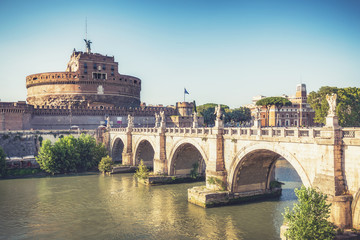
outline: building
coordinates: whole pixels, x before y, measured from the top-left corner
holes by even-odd
[[[305,84],[298,84],[296,87],[296,92],[295,96],[290,96],[284,95],[280,96],[286,98],[292,102],[292,106],[288,106],[284,107],[279,110],[274,106],[272,106],[268,113],[265,107],[260,107],[259,110],[260,110],[259,115],[262,127],[269,126],[301,127],[302,126],[313,126],[314,124],[315,111],[313,110],[307,102],[307,93]],[[266,97],[261,95],[253,97],[252,104],[246,106],[251,109],[251,110],[254,119],[258,111],[257,109],[256,102],[261,99]]]
[[[74,127],[85,129],[93,129],[105,124],[108,118],[113,127],[127,126],[127,119],[129,114],[134,117],[134,126],[155,126],[155,113],[165,112],[168,127],[181,126],[191,127],[192,119],[192,103],[176,103],[175,107],[165,107],[161,105],[153,106],[147,106],[141,103],[140,95],[141,87],[141,80],[136,77],[118,73],[118,64],[113,57],[91,52],[90,41],[86,40],[86,52],[74,50],[67,65],[66,71],[33,74],[26,77],[27,101],[11,102],[0,102],[0,131],[9,130],[42,129],[68,129]]]

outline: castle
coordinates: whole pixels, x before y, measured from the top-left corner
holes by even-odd
[[[141,81],[138,77],[120,74],[118,70],[118,64],[113,57],[91,52],[89,40],[85,40],[87,49],[83,52],[74,50],[67,65],[66,71],[33,74],[26,77],[27,101],[11,102],[0,102],[0,131],[9,130],[44,129],[68,129],[75,126],[81,129],[94,129],[103,124],[109,119],[112,126],[117,127],[126,126],[128,114],[134,116],[134,126],[146,126],[150,127],[155,125],[155,114],[164,111],[168,126],[190,127],[193,119],[192,114],[193,103],[181,102],[172,107],[156,106],[147,106],[140,102]]]

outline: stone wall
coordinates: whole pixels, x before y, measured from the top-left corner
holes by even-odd
[[[95,131],[67,131],[56,130],[52,131],[0,131],[0,145],[4,150],[7,157],[16,157],[33,156],[37,155],[37,153],[40,147],[41,142],[49,139],[52,143],[56,141],[62,136],[72,135],[76,137],[82,133],[87,134],[94,136]]]

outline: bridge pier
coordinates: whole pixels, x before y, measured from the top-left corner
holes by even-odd
[[[159,148],[158,152],[159,154],[159,158],[157,159],[154,158],[154,163],[153,170],[155,174],[164,175],[169,175],[168,168],[166,153],[166,141],[165,128],[162,127],[161,126],[159,136],[158,134],[159,140],[158,144]]]
[[[345,229],[352,228],[352,216],[351,203],[353,198],[352,195],[341,195],[337,196],[334,196],[330,201],[332,205],[331,208],[331,212],[330,221],[334,223],[337,226],[342,229]]]
[[[122,161],[123,165],[129,165],[133,166],[136,164],[133,161],[132,143],[132,132],[131,134],[132,128],[130,127],[128,127],[126,133],[126,142],[127,140],[126,148],[123,154],[122,155]]]

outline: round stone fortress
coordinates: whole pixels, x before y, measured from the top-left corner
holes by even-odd
[[[118,73],[118,63],[114,61],[114,57],[106,56],[96,53],[91,53],[90,49],[86,52],[79,52],[74,49],[65,72],[56,72],[33,74],[26,77],[27,97],[27,102],[32,105],[39,106],[65,106],[69,107],[74,106],[95,107],[93,106],[106,107],[136,107],[140,106],[141,79],[131,76],[123,75]]]

